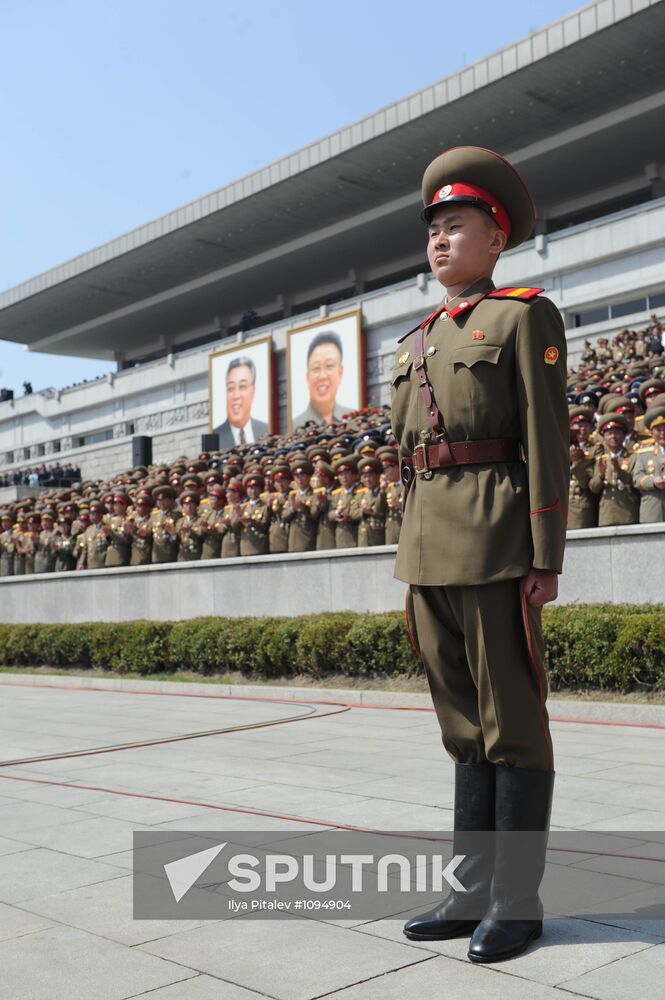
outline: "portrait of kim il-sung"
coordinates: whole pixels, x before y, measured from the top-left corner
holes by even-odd
[[[288,331],[287,342],[288,398],[289,430],[305,425],[309,421],[329,425],[346,414],[362,407],[361,314],[360,309],[350,312],[336,315]]]
[[[219,450],[256,442],[270,430],[272,407],[272,348],[271,337],[243,343],[214,353],[209,356],[209,401],[210,429],[219,436]]]

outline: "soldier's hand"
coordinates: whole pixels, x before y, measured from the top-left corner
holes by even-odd
[[[655,488],[660,489],[665,489],[665,478],[661,476],[655,476],[654,479],[654,484]]]
[[[570,448],[570,458],[573,463],[579,462],[584,456],[581,448],[577,445],[572,445]]]
[[[554,571],[547,570],[531,569],[525,578],[525,593],[527,603],[532,606],[539,607],[556,599],[558,592],[558,574]]]

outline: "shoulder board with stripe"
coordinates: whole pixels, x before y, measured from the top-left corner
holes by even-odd
[[[338,487],[334,489],[333,488],[332,495],[337,495],[341,493],[342,492],[342,488],[340,487]]]
[[[511,298],[528,301],[543,292],[545,288],[513,287],[504,287],[491,292],[485,297],[490,299],[495,298],[503,299],[507,298]]]

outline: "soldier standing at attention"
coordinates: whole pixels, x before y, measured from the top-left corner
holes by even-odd
[[[221,552],[221,558],[229,558],[239,556],[240,552],[239,537],[240,532],[239,507],[243,497],[243,488],[241,482],[235,478],[230,478],[226,487],[227,503],[224,508],[222,523],[223,534]]]
[[[400,479],[398,454],[396,448],[389,446],[383,446],[377,450],[376,456],[382,463],[383,490],[386,500],[385,544],[398,544],[402,521],[402,510],[404,498],[404,486]]]
[[[340,482],[340,486],[332,491],[328,515],[329,520],[335,525],[335,540],[337,549],[350,548],[356,548],[358,544],[358,524],[360,517],[360,513],[353,501],[355,496],[361,487],[357,480],[357,460],[355,456],[346,455],[340,457],[333,462],[333,468]]]
[[[181,516],[181,512],[175,508],[176,492],[173,486],[169,484],[163,484],[153,488],[153,496],[156,506],[151,515],[152,550],[151,555],[152,563],[166,563],[176,561],[178,545],[177,523]]]
[[[290,522],[288,552],[301,552],[314,550],[316,545],[317,527],[317,519],[312,512],[312,504],[315,496],[309,482],[314,470],[308,459],[295,462],[292,466],[292,473],[297,488],[291,490],[284,508],[283,516],[285,521]]]
[[[568,529],[571,530],[598,526],[598,499],[588,487],[593,474],[595,462],[592,450],[585,450],[584,441],[588,442],[593,412],[583,406],[573,406],[569,412],[570,436],[570,477],[569,492]]]
[[[654,443],[643,446],[632,458],[629,466],[634,484],[640,495],[639,523],[665,522],[665,405],[651,407],[645,414],[644,426],[653,435]]]
[[[559,311],[538,289],[519,287],[495,289],[491,276],[501,251],[520,245],[532,232],[536,215],[528,189],[511,165],[495,153],[475,146],[447,149],[428,166],[423,179],[423,218],[428,226],[427,254],[433,273],[447,293],[442,306],[399,342],[391,384],[393,429],[400,450],[402,477],[408,488],[396,562],[395,576],[409,584],[406,623],[425,664],[445,749],[455,762],[454,853],[466,855],[456,872],[467,892],[452,892],[438,907],[407,922],[404,934],[417,941],[472,935],[468,955],[474,962],[493,962],[517,955],[542,934],[543,910],[538,891],[544,868],[554,780],[553,755],[546,708],[547,680],[543,662],[541,606],[556,598],[565,542],[569,471],[565,332]],[[495,831],[496,850],[483,849],[473,831]],[[515,843],[515,831],[535,831],[529,850]]]
[[[55,510],[48,508],[41,512],[41,531],[36,545],[35,560],[35,573],[54,572],[56,563],[56,553],[54,545],[56,538],[56,534],[54,530]]]
[[[248,473],[244,480],[244,484],[248,499],[239,506],[240,533],[240,556],[264,555],[268,553],[268,534],[270,519],[270,511],[267,505],[261,498],[261,493],[265,486],[265,477],[259,473]]]
[[[57,535],[54,545],[56,556],[55,572],[73,571],[76,567],[77,538],[72,534],[71,527],[72,529],[71,521],[63,515],[58,518]]]
[[[358,547],[367,547],[385,544],[385,517],[387,508],[385,496],[380,487],[379,481],[382,470],[381,462],[373,456],[365,456],[357,463],[362,484],[355,498],[356,509],[360,516],[358,531]]]
[[[141,493],[136,496],[134,503],[134,510],[125,523],[131,539],[131,553],[129,565],[146,565],[152,562],[152,525],[151,514],[152,500],[145,494]]]
[[[633,481],[629,466],[631,456],[624,446],[628,425],[625,417],[614,413],[609,413],[600,419],[598,425],[605,450],[596,457],[594,473],[589,483],[589,489],[600,497],[598,527],[638,523],[639,513],[639,494],[633,485]]]

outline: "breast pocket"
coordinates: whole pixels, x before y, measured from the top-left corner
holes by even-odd
[[[399,385],[403,384],[403,380],[407,380],[409,378],[413,362],[412,360],[405,364],[399,366],[393,370],[390,378],[391,386],[395,389],[399,387]]]
[[[483,362],[492,365],[497,365],[501,355],[502,348],[499,346],[488,345],[478,346],[475,345],[458,348],[452,353],[449,364],[454,366],[456,372],[459,365],[470,369]]]

